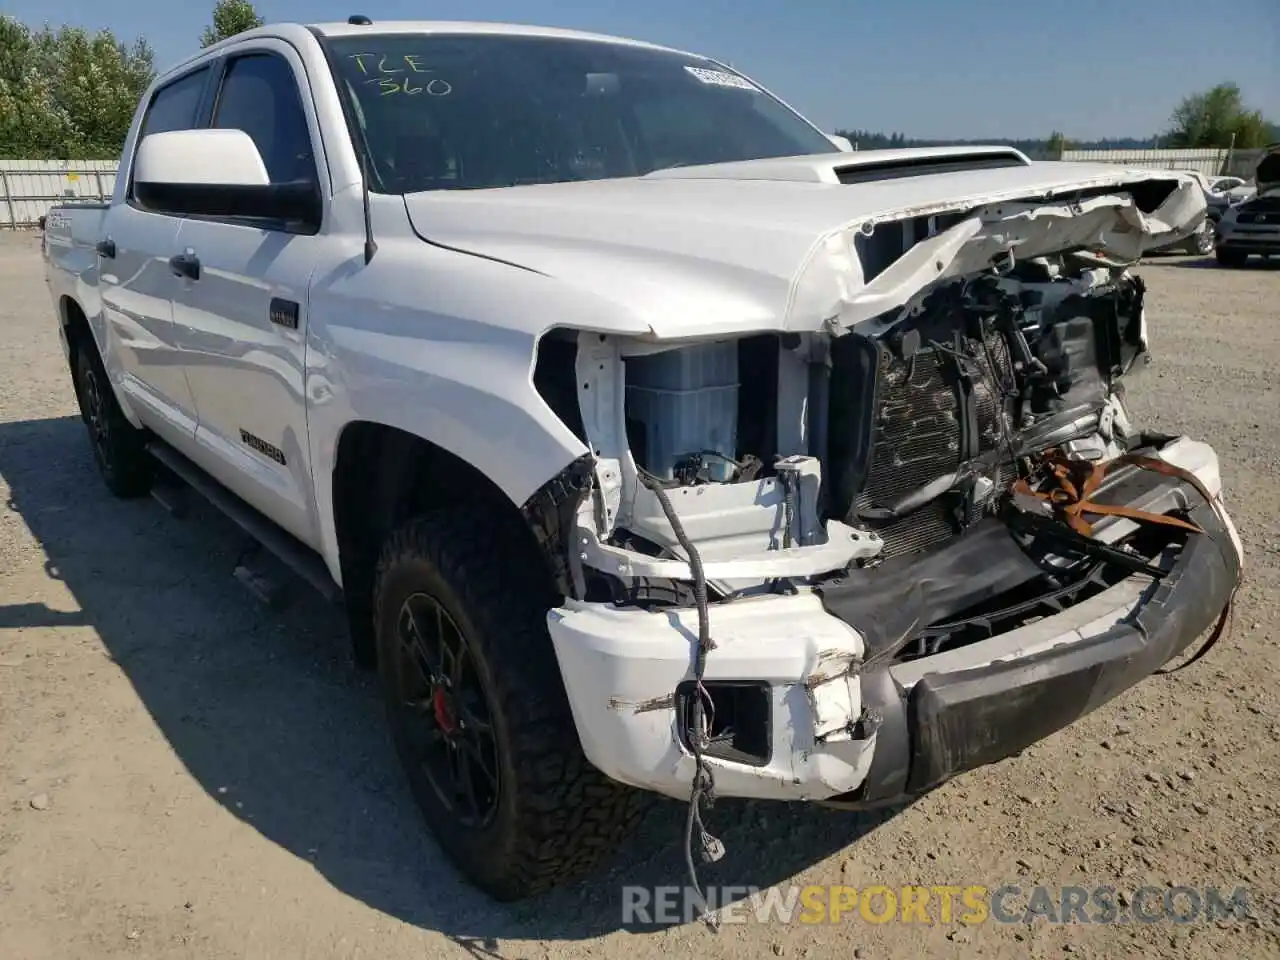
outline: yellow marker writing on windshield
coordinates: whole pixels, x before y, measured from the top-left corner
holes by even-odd
[[[349,54],[361,73],[370,76],[366,83],[378,85],[382,96],[399,94],[414,95],[425,94],[429,96],[442,97],[452,93],[453,88],[446,80],[434,78],[428,81],[415,83],[406,78],[399,78],[395,75],[408,73],[425,74],[434,72],[433,68],[424,66],[419,54],[407,54],[395,56],[372,53]],[[376,69],[369,69],[376,58]]]

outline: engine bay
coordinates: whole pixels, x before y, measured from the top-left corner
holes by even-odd
[[[621,602],[681,602],[678,582],[692,579],[685,539],[695,545],[713,600],[754,592],[813,587],[824,579],[936,548],[997,514],[1016,480],[1035,471],[1035,457],[1052,448],[1091,462],[1117,456],[1128,432],[1118,380],[1145,352],[1144,285],[1123,268],[1044,258],[943,283],[900,310],[883,334],[764,334],[674,346],[571,331],[552,331],[540,351],[535,383],[554,410],[591,448],[595,466],[592,495],[582,502],[576,522],[580,536],[570,561],[579,598]]]

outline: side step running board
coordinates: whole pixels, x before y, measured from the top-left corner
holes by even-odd
[[[225,488],[187,458],[163,441],[154,438],[147,446],[152,456],[234,522],[246,533],[333,603],[342,603],[342,592],[334,582],[320,555]]]

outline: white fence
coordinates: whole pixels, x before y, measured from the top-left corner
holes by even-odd
[[[109,200],[113,192],[118,160],[82,160],[60,161],[0,159],[0,229],[33,226],[54,203]]]
[[[1142,168],[1193,170],[1209,176],[1229,174],[1250,179],[1262,151],[1254,149],[1229,151],[1225,149],[1204,149],[1073,150],[1063,150],[1061,160],[1111,163]]]

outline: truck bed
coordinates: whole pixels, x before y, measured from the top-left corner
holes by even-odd
[[[46,255],[46,279],[56,303],[65,295],[77,303],[91,322],[100,312],[98,241],[103,238],[102,227],[110,204],[99,202],[53,205],[46,214],[42,242]]]

